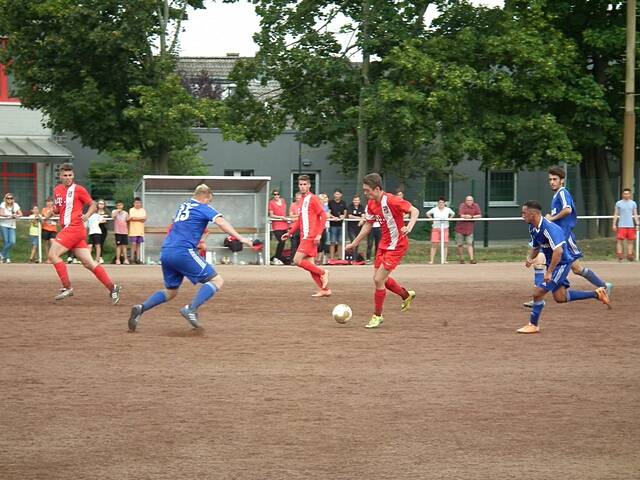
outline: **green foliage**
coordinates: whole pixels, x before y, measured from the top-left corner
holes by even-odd
[[[197,145],[197,139],[188,130],[198,122],[210,122],[216,112],[209,101],[198,104],[190,99],[175,77],[175,38],[169,47],[168,32],[171,28],[179,30],[180,23],[185,17],[186,7],[203,8],[202,0],[189,1],[143,0],[123,3],[112,0],[90,0],[82,3],[69,0],[0,0],[0,26],[10,39],[8,48],[0,53],[1,59],[15,75],[17,95],[26,107],[41,110],[47,114],[49,126],[56,131],[71,132],[82,140],[83,144],[100,151],[128,150],[138,152],[152,161],[153,172],[164,173],[168,171],[168,157],[170,152]],[[154,44],[160,40],[161,50],[154,53]]]

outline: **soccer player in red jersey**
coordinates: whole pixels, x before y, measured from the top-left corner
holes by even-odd
[[[55,299],[60,300],[73,295],[73,289],[70,282],[66,265],[61,256],[69,251],[73,251],[75,257],[103,283],[110,293],[113,304],[117,304],[119,300],[121,287],[112,282],[105,269],[92,258],[86,239],[87,235],[84,223],[96,210],[97,206],[85,188],[78,184],[74,183],[74,173],[72,164],[67,163],[60,165],[59,174],[62,183],[56,186],[53,193],[54,201],[53,209],[48,214],[49,218],[52,214],[58,214],[63,228],[51,242],[48,257],[55,269],[62,283],[62,288]],[[83,208],[89,204],[87,212],[83,214]]]
[[[314,260],[317,254],[318,244],[325,226],[327,215],[320,201],[310,190],[310,177],[306,175],[300,175],[298,181],[299,190],[302,196],[300,200],[300,211],[298,219],[293,223],[282,237],[282,241],[289,239],[296,231],[300,230],[300,243],[294,256],[293,263],[309,272],[320,290],[311,296],[316,297],[327,297],[331,295],[331,291],[328,287],[328,271],[316,266]]]
[[[366,222],[359,233],[353,241],[345,246],[345,250],[352,250],[368,235],[374,222],[379,222],[381,226],[381,240],[376,254],[374,266],[374,282],[375,286],[374,303],[374,313],[365,328],[378,328],[383,322],[382,311],[387,289],[403,298],[401,312],[407,311],[416,295],[414,291],[408,291],[394,280],[389,274],[397,267],[408,250],[409,244],[407,236],[412,230],[419,215],[419,210],[407,201],[397,196],[384,192],[380,175],[376,173],[372,173],[365,176],[363,180],[363,188],[365,195],[369,200],[367,205],[365,214]],[[406,212],[410,214],[408,225],[404,225],[404,216]]]

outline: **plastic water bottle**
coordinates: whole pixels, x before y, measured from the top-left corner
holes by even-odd
[[[232,259],[232,263],[233,265],[237,265],[238,263],[238,252],[233,252]]]
[[[217,260],[216,253],[217,252],[213,251],[211,257],[211,263],[212,265],[216,265],[217,264]]]
[[[259,251],[258,254],[258,264],[260,265],[264,265],[264,259],[262,251]]]

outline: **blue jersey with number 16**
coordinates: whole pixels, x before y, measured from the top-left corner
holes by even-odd
[[[163,243],[163,248],[176,248],[195,249],[209,223],[222,214],[208,204],[204,204],[192,199],[189,201],[185,202],[180,205],[174,219],[169,233]]]

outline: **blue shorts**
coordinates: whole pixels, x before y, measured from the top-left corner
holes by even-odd
[[[195,249],[162,249],[160,258],[163,274],[164,284],[167,289],[177,289],[181,284],[185,276],[194,284],[206,282],[217,275],[215,269],[199,255]]]
[[[572,257],[576,260],[583,257],[583,254],[579,248],[577,244],[575,236],[572,231],[567,238],[567,248]]]
[[[339,244],[342,240],[342,226],[335,226],[331,225],[330,227],[329,236],[329,244]]]
[[[568,275],[571,271],[571,264],[563,264],[556,267],[552,274],[551,280],[548,282],[542,282],[539,287],[547,291],[552,293],[556,291],[562,287],[569,288],[570,284],[567,278]]]
[[[39,242],[39,237],[37,236],[30,235],[30,242],[32,246],[37,246]]]

